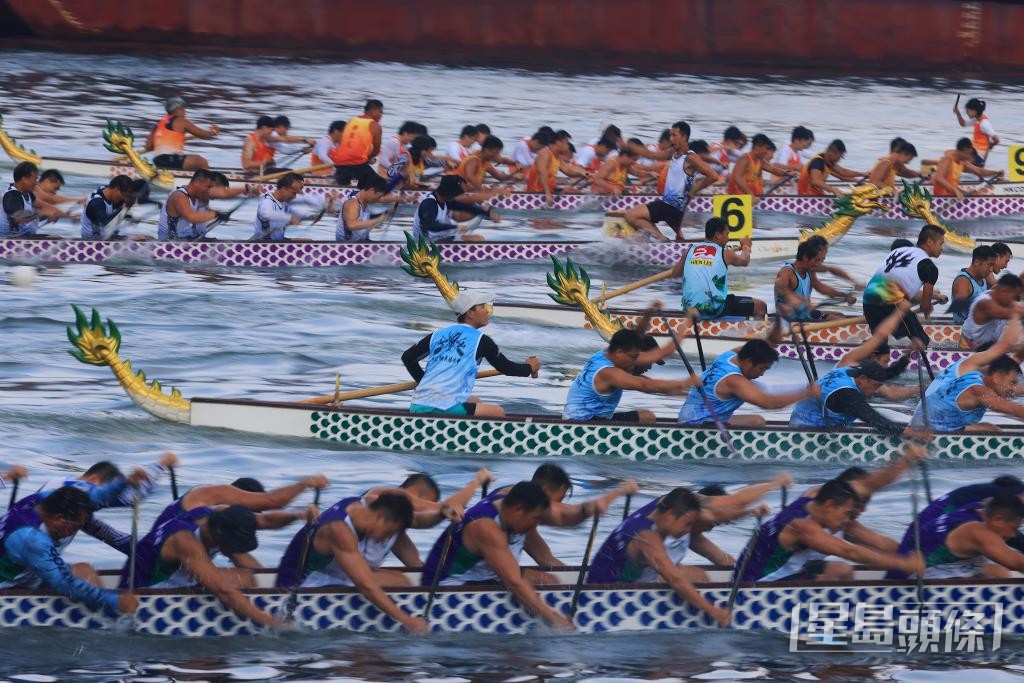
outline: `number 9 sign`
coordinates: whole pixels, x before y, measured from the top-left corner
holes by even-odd
[[[742,195],[714,195],[713,200],[713,215],[724,220],[728,226],[730,239],[739,239],[752,236],[753,230],[752,197],[748,194]]]
[[[1012,181],[1024,181],[1024,145],[1017,145],[1008,147],[1009,162],[1008,165],[1008,179]]]

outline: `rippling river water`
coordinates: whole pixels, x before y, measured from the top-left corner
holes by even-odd
[[[122,356],[187,396],[299,398],[330,391],[337,371],[345,388],[406,380],[399,354],[426,332],[448,322],[449,314],[433,287],[391,267],[251,271],[125,265],[44,267],[29,289],[7,286],[10,265],[0,265],[0,435],[3,461],[27,464],[33,484],[108,457],[125,466],[173,449],[184,460],[179,475],[184,486],[256,475],[271,486],[320,470],[333,480],[326,501],[428,470],[450,491],[485,463],[505,483],[528,477],[537,460],[432,456],[413,453],[354,452],[324,444],[169,425],[136,410],[105,369],[78,364],[66,353],[70,303],[94,307],[117,322],[124,336]],[[367,96],[384,99],[386,134],[408,118],[425,122],[443,146],[466,123],[486,122],[509,144],[544,123],[567,128],[582,142],[613,121],[629,134],[649,138],[680,117],[691,121],[695,136],[715,140],[727,124],[769,133],[782,145],[794,124],[808,124],[822,141],[844,136],[852,169],[866,168],[898,133],[915,143],[924,156],[935,156],[960,137],[950,110],[955,91],[987,96],[996,127],[1006,142],[1024,140],[1024,88],[1012,84],[894,81],[612,76],[592,77],[420,66],[191,57],[153,59],[0,51],[0,109],[7,130],[46,156],[104,157],[99,135],[105,118],[120,118],[142,135],[161,114],[161,98],[180,91],[192,104],[190,115],[200,123],[218,121],[225,133],[215,141],[191,146],[220,165],[236,165],[240,142],[258,115],[287,113],[297,133],[318,135],[332,119],[352,117]],[[929,657],[791,654],[782,636],[731,632],[509,638],[436,636],[290,635],[186,642],[100,633],[28,630],[4,633],[0,674],[19,680],[574,680],[849,680],[960,681],[965,667],[978,682],[1018,680],[1024,670],[1019,641],[1010,640],[994,655]],[[478,393],[516,410],[558,412],[572,374],[601,343],[591,331],[544,328],[498,319],[486,330],[513,359],[536,353],[544,363],[540,380],[497,378],[478,384]],[[634,463],[597,459],[565,462],[581,499],[635,476],[646,499],[676,484],[741,484],[789,470],[803,487],[830,477],[840,466],[709,463]],[[545,301],[544,264],[451,266],[453,279],[511,300]],[[863,219],[829,258],[866,280],[894,236],[916,232],[916,224]],[[595,213],[512,215],[487,237],[598,238],[601,217]],[[864,520],[888,534],[901,534],[909,515],[909,486],[901,483],[876,496]],[[1014,465],[934,466],[936,492],[1021,467]],[[769,299],[777,262],[733,273],[734,289]],[[555,554],[573,564],[582,556],[586,530],[545,530]],[[93,540],[80,537],[66,555],[105,567],[119,566],[118,556]],[[593,280],[615,286],[653,272],[652,268],[597,264],[590,268]],[[965,223],[975,235],[1024,235],[1024,221],[1014,218]],[[664,283],[622,298],[622,304],[643,305],[658,295],[673,307],[679,293]],[[275,566],[291,532],[265,533],[257,557]],[[714,532],[715,541],[736,553],[750,533],[746,523]],[[786,234],[811,220],[771,215],[758,224],[765,232]],[[671,416],[678,401],[637,395],[626,402]],[[940,259],[942,292],[968,259],[949,253]],[[144,528],[171,499],[166,484],[142,508]],[[803,378],[798,364],[784,360],[769,376],[787,384]],[[82,194],[96,186],[96,179],[70,178],[69,194]],[[404,407],[407,397],[390,395],[366,404]],[[123,510],[103,517],[127,529],[131,514]],[[679,376],[683,370],[671,361],[658,375]],[[226,236],[247,234],[243,223],[224,230]],[[422,553],[434,535],[416,532]],[[62,224],[60,233],[77,234],[77,226]],[[704,219],[690,216],[691,232]]]

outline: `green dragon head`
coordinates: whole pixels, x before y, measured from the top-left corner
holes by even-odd
[[[427,241],[422,235],[417,243],[409,232],[405,232],[406,242],[406,247],[400,250],[401,259],[408,265],[402,266],[403,270],[414,277],[428,278],[433,280],[441,295],[447,302],[451,302],[459,293],[459,285],[440,272],[440,254],[436,245]]]
[[[607,340],[623,326],[620,320],[613,320],[606,311],[600,309],[589,297],[591,282],[589,275],[583,267],[575,265],[570,258],[566,258],[564,267],[553,255],[553,272],[546,275],[548,285],[554,293],[548,295],[558,304],[581,307],[590,324]]]
[[[104,328],[98,311],[93,309],[90,323],[80,308],[72,304],[75,315],[75,328],[69,325],[66,330],[68,338],[74,348],[69,350],[70,354],[82,363],[97,365],[109,365],[111,357],[116,357],[121,345],[121,335],[115,323],[108,319],[109,332]]]
[[[921,187],[920,183],[910,184],[903,180],[903,189],[898,196],[901,209],[907,217],[920,219],[928,224],[942,227],[946,232],[945,239],[950,248],[963,253],[970,253],[977,246],[974,240],[966,233],[957,231],[936,217],[931,210],[932,197],[926,188]]]
[[[888,190],[879,188],[871,184],[866,184],[853,189],[851,193],[835,199],[832,213],[833,217],[839,216],[860,217],[877,210],[886,210],[886,206],[878,200],[889,194]]]

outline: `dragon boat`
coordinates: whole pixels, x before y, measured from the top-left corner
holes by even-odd
[[[56,157],[44,157],[26,148],[3,131],[0,116],[0,146],[12,162],[30,161],[44,168],[55,168],[71,175],[106,178],[121,174],[147,179],[156,187],[169,190],[178,184],[183,184],[193,173],[159,169],[134,148],[134,135],[130,128],[118,122],[108,121],[103,133],[104,147],[117,156],[107,160],[96,160]],[[567,189],[556,196],[553,205],[547,206],[544,194],[519,191],[491,202],[496,208],[508,210],[603,210],[607,212],[621,211],[660,198],[657,193],[643,192],[616,197],[586,192],[577,192]],[[935,211],[946,219],[982,218],[1024,213],[1024,183],[996,183],[991,185],[979,184],[990,195],[966,197],[962,202],[949,197],[936,200]],[[833,211],[833,197],[774,194],[758,198],[756,210],[760,212],[780,212],[811,216],[827,216]],[[311,176],[306,179],[306,193],[322,196],[350,189],[338,186],[330,176]],[[711,194],[698,195],[690,202],[689,210],[696,212],[712,212],[713,194],[723,192],[723,186],[715,186]],[[231,181],[252,182],[254,177],[237,169],[213,169],[223,172]],[[886,208],[885,217],[895,219],[911,219],[895,204]],[[428,191],[410,191],[405,195],[418,202]],[[272,190],[274,186],[267,184],[265,190]]]
[[[407,236],[407,241],[355,242],[312,241],[264,242],[225,240],[195,241],[41,239],[0,238],[0,260],[27,263],[56,263],[159,262],[252,268],[297,267],[322,267],[356,265],[400,265],[402,246],[412,247]],[[656,265],[672,265],[680,259],[690,243],[660,243],[629,240],[595,240],[591,241],[500,241],[439,243],[435,248],[446,263],[464,263],[504,261],[530,261],[571,254],[596,262],[632,263]],[[752,258],[760,260],[789,258],[796,251],[797,237],[755,238]]]
[[[138,407],[161,419],[194,427],[212,427],[267,435],[317,439],[356,448],[448,454],[606,457],[633,460],[738,458],[744,460],[831,462],[869,462],[889,460],[895,447],[892,441],[864,428],[840,430],[792,429],[780,422],[761,428],[730,428],[731,443],[736,455],[714,427],[687,427],[665,419],[649,425],[613,422],[570,422],[551,415],[510,415],[501,419],[413,414],[403,410],[346,407],[338,401],[294,402],[265,400],[185,398],[177,388],[166,392],[157,380],[147,384],[145,375],[119,356],[121,337],[116,325],[108,320],[106,326],[94,309],[91,318],[75,307],[75,324],[67,329],[73,356],[83,363],[110,367],[119,384]],[[931,445],[934,457],[955,460],[1019,459],[1024,453],[1024,429],[1010,424],[1005,430],[981,433],[936,435]]]
[[[905,634],[897,628],[902,616],[919,616],[917,585],[911,581],[885,581],[879,571],[858,569],[850,582],[788,582],[740,585],[734,606],[731,629],[787,634],[807,647],[834,648],[855,644],[858,630],[866,637],[856,613],[888,616],[891,639],[921,634],[915,626]],[[138,589],[139,608],[135,615],[117,620],[95,613],[53,592],[7,589],[0,591],[0,626],[129,630],[153,636],[206,637],[260,634],[266,630],[230,611],[213,594],[185,589]],[[706,616],[684,601],[666,584],[587,585],[581,590],[573,620],[579,633],[658,631],[689,631],[713,628]],[[972,621],[976,640],[982,639],[987,649],[997,649],[1002,635],[1024,634],[1024,579],[925,580],[922,586],[923,609],[942,624]],[[305,631],[338,630],[367,633],[398,632],[401,627],[353,588],[302,589],[295,593],[273,587],[274,572],[268,570],[257,571],[257,587],[243,591],[257,607],[274,614],[291,615],[296,627]],[[438,587],[427,616],[433,633],[523,634],[545,630],[538,620],[526,612],[505,588],[494,586]],[[551,568],[560,584],[537,587],[538,593],[552,608],[570,614],[578,567]],[[430,587],[386,588],[396,605],[412,614],[423,615],[430,599]],[[706,567],[710,582],[695,585],[705,598],[716,604],[726,604],[730,591],[729,570]],[[118,575],[105,571],[100,574],[105,587],[114,587]],[[818,635],[828,615],[831,639],[815,638],[816,626]],[[418,582],[418,573],[409,572],[410,581]],[[842,643],[834,638],[846,633]]]

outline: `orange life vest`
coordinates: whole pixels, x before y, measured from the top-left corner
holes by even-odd
[[[984,157],[990,148],[990,140],[988,135],[981,130],[981,121],[989,119],[986,115],[981,115],[974,121],[973,128],[972,144],[978,155]]]
[[[824,196],[825,192],[810,183],[809,172],[809,167],[812,162],[819,158],[825,159],[823,154],[818,154],[810,160],[802,167],[797,183],[798,195]],[[823,174],[826,178],[831,175],[831,171],[832,167],[825,161],[825,169]]]
[[[658,194],[664,194],[667,181],[667,176],[669,169],[669,163],[664,163],[659,173],[656,187]]]
[[[254,130],[249,136],[254,144],[254,149],[252,157],[252,163],[263,165],[273,161],[276,150],[268,145],[265,141],[257,138]]]
[[[960,177],[963,171],[964,163],[954,160],[951,164],[950,172],[944,178],[948,183],[954,187],[959,187],[960,183]],[[933,188],[933,196],[954,196],[956,194],[943,187],[940,183],[935,182]]]
[[[539,154],[538,158],[530,168],[527,173],[527,192],[544,192],[537,168],[537,164],[539,160]],[[555,179],[559,169],[560,163],[553,151],[549,149],[550,156],[549,175],[549,189],[553,192],[555,189]]]
[[[896,175],[896,171],[894,163],[890,161],[890,165],[885,178],[883,179],[881,187],[892,187],[895,185]],[[877,160],[880,162],[887,159],[884,157]]]
[[[745,179],[747,186],[753,195],[762,195],[764,192],[761,162],[756,160],[749,153],[745,155],[748,159],[749,163]],[[736,173],[736,168],[730,174],[728,179],[727,190],[729,194],[744,194],[735,179]]]
[[[604,181],[614,185],[620,189],[624,189],[628,181],[628,170],[622,167],[617,158],[612,160],[616,167],[611,176]]]
[[[173,114],[168,114],[159,120],[153,130],[153,148],[157,154],[180,153],[184,152],[185,138],[185,133],[172,130],[170,125],[175,117]]]
[[[471,183],[476,187],[482,185],[489,164],[481,159],[478,154],[471,154],[464,158],[460,163],[458,167],[454,170],[454,174],[462,177]],[[478,166],[476,171],[471,178],[467,173],[467,163],[471,158],[475,158],[479,160]]]
[[[371,126],[374,120],[365,114],[352,119],[346,124],[342,139],[338,145],[331,153],[331,160],[337,165],[343,166],[364,164],[369,162],[370,154],[373,149],[373,136]]]

